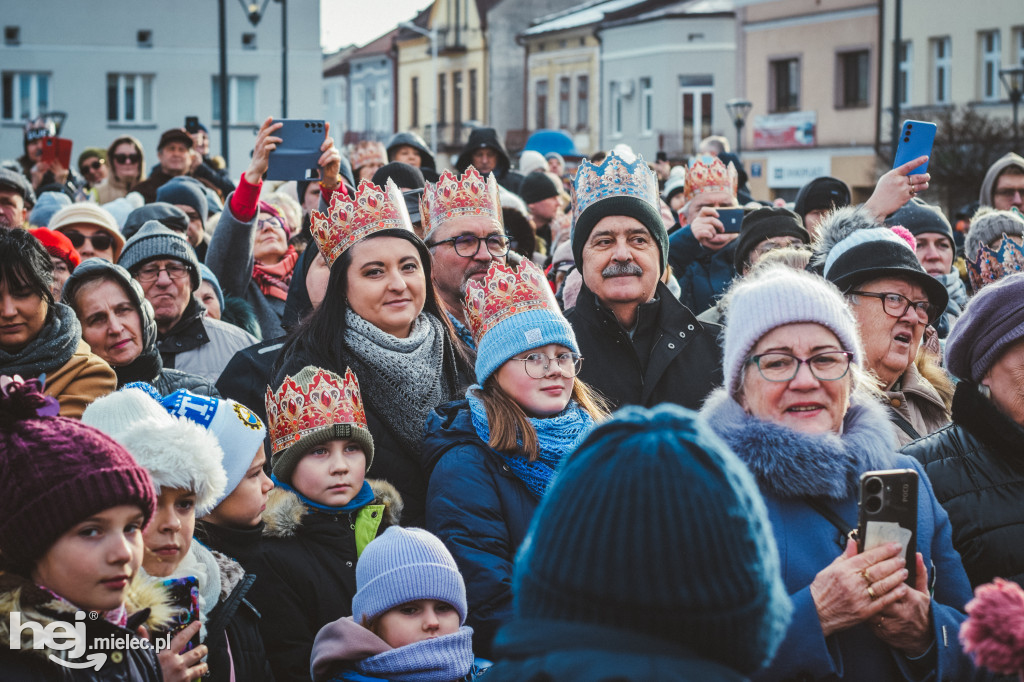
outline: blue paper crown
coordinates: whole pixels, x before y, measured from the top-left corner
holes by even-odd
[[[657,176],[639,154],[633,163],[628,163],[614,153],[610,153],[598,166],[583,159],[574,179],[573,204],[573,214],[574,222],[589,207],[602,200],[613,197],[631,197],[639,199],[652,206],[657,214],[660,210]]]

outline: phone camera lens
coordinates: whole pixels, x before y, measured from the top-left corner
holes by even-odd
[[[304,123],[304,127],[309,128],[310,126],[309,122],[305,122],[307,123]]]
[[[867,480],[865,484],[865,492],[869,495],[877,495],[881,493],[883,486],[882,480],[876,477],[872,477]]]
[[[871,496],[866,499],[864,505],[867,512],[871,514],[877,513],[882,508],[882,501],[880,496]]]

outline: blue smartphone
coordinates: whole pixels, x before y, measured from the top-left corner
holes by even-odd
[[[320,171],[318,163],[321,153],[320,148],[325,138],[325,124],[323,120],[282,119],[273,121],[284,125],[273,134],[283,140],[269,155],[269,161],[266,180],[320,180]]]
[[[936,123],[908,120],[904,122],[893,166],[896,168],[921,156],[931,156],[933,143],[936,133]],[[910,175],[926,174],[929,162],[926,163],[912,171]]]

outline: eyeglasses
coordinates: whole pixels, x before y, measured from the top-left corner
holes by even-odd
[[[286,233],[287,235],[288,231],[281,220],[276,217],[271,216],[266,218],[259,219],[257,222],[258,229],[262,229],[267,226],[273,227]]]
[[[113,238],[106,234],[99,233],[89,236],[80,233],[75,231],[68,231],[63,233],[71,242],[75,249],[80,249],[88,239],[94,249],[99,251],[103,251],[111,247],[113,243]]]
[[[139,163],[141,159],[141,155],[136,153],[134,154],[125,154],[115,153],[113,157],[115,161],[120,164],[135,164]]]
[[[475,257],[479,251],[481,242],[486,242],[486,249],[491,257],[503,257],[508,253],[510,246],[510,241],[505,235],[493,234],[486,237],[480,237],[473,235],[464,235],[434,242],[427,242],[427,246],[432,248],[447,243],[452,243],[457,255],[467,258]]]
[[[80,171],[83,175],[88,173],[89,169],[94,172],[102,168],[105,163],[105,161],[101,159],[96,159],[89,163],[85,163],[80,167]]]
[[[993,194],[1002,198],[1013,199],[1018,193],[1024,198],[1024,188],[1012,187],[1007,187],[994,190]]]
[[[771,382],[786,382],[794,379],[802,364],[807,364],[812,375],[820,381],[835,381],[844,377],[849,369],[853,353],[848,351],[828,351],[803,359],[788,353],[774,352],[748,357],[746,364],[755,364],[764,379]]]
[[[885,313],[896,318],[904,316],[909,308],[913,307],[919,318],[925,322],[935,319],[941,311],[939,307],[927,301],[912,301],[907,297],[897,293],[878,293],[853,290],[851,294],[860,295],[880,299]]]
[[[792,238],[782,242],[767,240],[756,247],[752,252],[759,256],[763,256],[773,250],[785,248],[791,248],[803,246],[804,242],[796,238]]]
[[[569,378],[577,376],[582,364],[582,357],[575,353],[570,352],[557,355],[553,358],[541,353],[530,353],[524,358],[511,358],[523,362],[526,372],[531,378],[540,379],[547,376],[552,361],[564,377]]]
[[[161,272],[165,272],[171,280],[180,280],[190,275],[191,267],[184,264],[178,263],[169,263],[163,266],[154,263],[141,267],[135,275],[136,279],[140,282],[151,282],[157,280]]]

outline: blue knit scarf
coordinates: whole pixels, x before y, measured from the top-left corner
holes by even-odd
[[[537,435],[539,458],[532,462],[521,454],[510,455],[505,453],[498,453],[516,476],[538,500],[542,498],[553,479],[563,458],[575,449],[594,423],[593,418],[576,402],[571,400],[562,413],[546,419],[528,418]],[[467,391],[466,396],[470,407],[472,423],[477,434],[485,444],[489,444],[489,429],[485,408],[482,401],[474,393],[480,390],[480,385],[473,385]]]
[[[332,507],[315,502],[288,484],[283,482],[272,474],[271,479],[278,487],[295,494],[306,507],[321,512],[332,514],[339,514],[357,511],[374,501],[375,495],[369,483],[364,480],[362,487],[356,495],[347,505],[340,507]]]
[[[397,682],[450,682],[464,678],[473,669],[472,628],[463,626],[455,633],[417,642],[393,649],[364,659],[354,664],[355,671]]]
[[[446,313],[457,335],[469,348],[474,350],[476,349],[473,337],[471,331],[466,326],[450,313]]]

